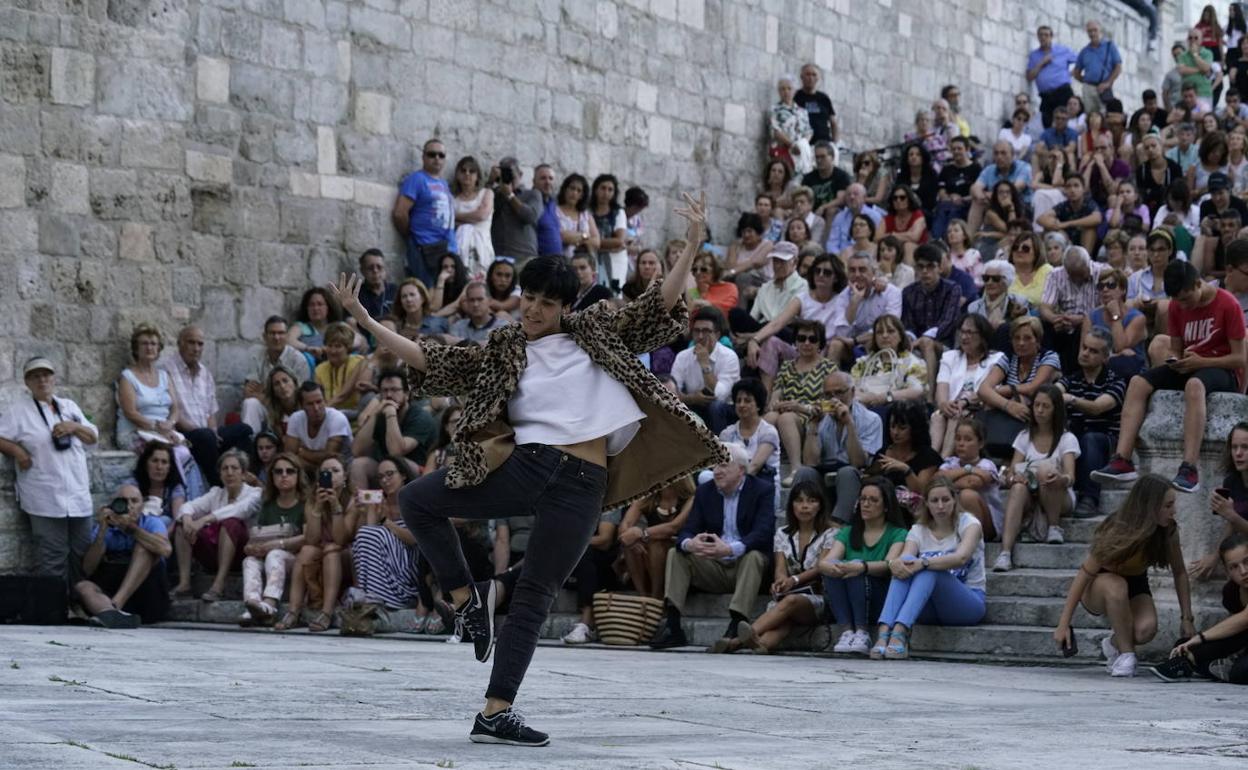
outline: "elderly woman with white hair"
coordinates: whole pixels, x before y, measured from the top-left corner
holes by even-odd
[[[1014,267],[1009,261],[1002,259],[994,259],[985,263],[982,276],[984,282],[982,296],[967,304],[966,313],[984,317],[992,331],[987,343],[990,350],[1009,351],[1009,325],[1012,320],[1029,312],[1029,305],[1026,298],[1009,292],[1008,287],[1013,284],[1016,274]]]
[[[778,102],[771,107],[769,121],[770,133],[769,156],[783,160],[798,173],[808,173],[813,167],[813,151],[810,144],[813,134],[806,109],[795,102],[796,80],[790,75],[783,75],[777,80]]]

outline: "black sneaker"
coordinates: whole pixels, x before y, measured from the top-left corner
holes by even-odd
[[[89,624],[100,627],[112,629],[132,629],[141,626],[141,618],[137,615],[113,608],[104,610],[89,619]]]
[[[469,738],[473,742],[535,747],[545,746],[549,744],[548,734],[534,730],[525,725],[522,717],[511,708],[509,708],[488,718],[482,713],[477,714]]]
[[[459,608],[455,610],[455,630],[461,639],[472,639],[477,661],[488,662],[494,643],[494,612],[496,601],[496,587],[492,579],[472,585],[472,596]]]
[[[1195,674],[1194,667],[1185,655],[1180,655],[1169,658],[1161,663],[1151,667],[1152,673],[1163,681],[1171,683],[1191,680]]]

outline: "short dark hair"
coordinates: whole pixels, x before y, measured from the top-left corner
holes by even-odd
[[[369,248],[362,253],[358,259],[358,263],[361,269],[363,268],[364,262],[368,257],[375,256],[384,260],[384,254],[379,248]]]
[[[1173,299],[1180,293],[1193,287],[1200,281],[1200,273],[1190,262],[1179,260],[1173,260],[1165,267],[1163,282],[1166,295]]]
[[[624,196],[624,205],[627,207],[639,207],[644,208],[649,205],[649,197],[645,190],[637,186],[633,186],[626,190]]]
[[[530,259],[520,272],[519,281],[522,291],[541,295],[551,298],[556,298],[565,306],[571,305],[575,302],[579,287],[579,281],[568,260],[561,255],[549,255]]]
[[[741,378],[732,386],[731,393],[731,397],[734,405],[740,392],[745,392],[752,396],[760,413],[764,411],[767,403],[767,392],[766,388],[760,380],[753,378]]]
[[[756,212],[743,212],[739,218],[736,228],[736,234],[739,238],[745,229],[752,229],[760,235],[765,234],[766,228],[762,221],[762,219]]]
[[[1228,267],[1240,267],[1248,263],[1248,239],[1237,238],[1227,245],[1225,251],[1226,263]]]
[[[952,138],[949,143],[951,145],[956,144],[960,144],[969,150],[972,147],[969,138],[959,135]]]
[[[321,392],[323,395],[323,387],[314,380],[309,380],[302,383],[299,387],[299,392],[298,401],[301,406],[305,395],[310,393]]]
[[[263,329],[266,331],[272,324],[280,323],[285,326],[289,327],[289,324],[286,318],[280,315],[272,315],[266,319]]]
[[[409,389],[409,380],[407,375],[403,370],[396,368],[384,369],[378,376],[377,379],[378,386],[387,379],[399,379],[404,390]]]
[[[826,343],[826,327],[823,322],[811,319],[802,319],[795,322],[793,326],[795,333],[809,332],[815,335],[818,348],[822,350]]]
[[[722,334],[724,327],[724,322],[723,317],[719,310],[712,306],[704,306],[695,311],[691,319],[690,326],[692,329],[693,324],[699,321],[709,321],[714,324],[717,335]]]
[[[942,260],[943,253],[939,247],[927,242],[918,247],[914,253],[914,261],[916,265],[921,262],[931,263],[939,265]]]

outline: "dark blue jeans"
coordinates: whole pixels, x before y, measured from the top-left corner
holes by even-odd
[[[888,591],[890,578],[859,575],[847,578],[824,577],[824,596],[836,623],[849,625],[858,630],[867,630],[878,621]]]
[[[1089,497],[1099,504],[1101,488],[1099,484],[1091,480],[1090,474],[1106,465],[1114,450],[1114,444],[1108,434],[1095,432],[1081,432],[1076,434],[1081,452],[1076,461],[1076,478],[1075,489],[1078,497]]]
[[[516,447],[510,458],[476,486],[450,490],[445,484],[446,469],[419,478],[402,488],[399,498],[400,510],[444,593],[468,585],[472,578],[450,518],[489,520],[526,515],[535,517],[521,574],[511,598],[507,621],[499,632],[487,697],[513,703],[538,641],[540,631],[559,590],[581,559],[598,525],[607,484],[607,469],[545,445],[527,444]]]
[[[931,231],[933,238],[944,239],[950,221],[955,218],[966,219],[969,213],[970,203],[954,203],[950,201],[943,201],[938,203],[933,215]],[[973,234],[967,233],[968,237]]]

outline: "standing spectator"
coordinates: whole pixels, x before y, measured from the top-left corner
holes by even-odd
[[[576,172],[567,176],[561,184],[557,197],[556,211],[559,219],[564,256],[570,260],[577,253],[596,253],[600,243],[600,236],[593,217],[589,211],[589,184],[585,177]]]
[[[101,508],[99,518],[94,524],[92,540],[83,557],[82,570],[83,578],[75,584],[73,592],[94,624],[110,628],[134,628],[141,622],[155,623],[163,620],[170,603],[163,560],[173,553],[164,524],[158,516],[147,513],[144,508],[144,497],[135,486],[127,484],[120,487],[112,505]],[[126,512],[117,511],[123,502]]]
[[[971,190],[972,203],[968,221],[971,231],[978,233],[990,202],[990,194],[995,197],[997,184],[1002,181],[1009,182],[1018,193],[1022,204],[1030,207],[1032,174],[1030,164],[1015,158],[1012,146],[1008,142],[998,141],[993,146],[992,154],[993,164],[984,167]],[[1016,211],[1015,216],[1021,216],[1021,211]]]
[[[729,608],[730,622],[722,637],[729,639],[737,637],[740,623],[747,623],[764,576],[774,538],[775,517],[772,485],[745,473],[750,457],[742,445],[729,445],[727,449],[730,459],[715,466],[713,480],[698,486],[691,513],[668,556],[665,585],[665,616],[649,645],[657,649],[683,646],[688,642],[680,623],[690,586],[716,593],[733,593]]]
[[[805,174],[813,164],[810,145],[813,135],[807,111],[794,101],[795,85],[792,76],[784,75],[777,82],[778,102],[771,107],[769,120],[770,132],[769,156],[783,161],[796,172]]]
[[[455,236],[454,199],[450,187],[441,177],[445,165],[446,151],[442,141],[431,139],[424,144],[422,154],[422,169],[406,176],[401,183],[392,212],[392,223],[404,237],[407,244],[407,275],[418,278],[428,285],[438,270],[442,256],[448,253],[459,254]]]
[[[602,174],[594,179],[589,200],[589,211],[594,220],[600,239],[598,247],[598,270],[601,282],[610,288],[613,296],[617,296],[627,280],[629,271],[627,217],[623,208],[618,204],[619,184],[615,176],[610,174]]]
[[[284,451],[294,454],[309,467],[317,467],[327,458],[340,457],[347,448],[352,438],[350,422],[342,412],[326,404],[322,386],[315,382],[308,382],[299,387],[299,404],[301,409],[290,416],[287,422],[284,440]]]
[[[1188,262],[1174,261],[1166,267],[1164,280],[1167,295],[1172,298],[1168,312],[1168,326],[1171,357],[1176,360],[1151,369],[1132,378],[1128,386],[1116,453],[1105,467],[1092,473],[1092,479],[1101,482],[1119,482],[1136,480],[1138,474],[1130,460],[1152,393],[1156,390],[1183,390],[1185,406],[1183,421],[1183,459],[1173,483],[1180,492],[1196,492],[1199,488],[1197,463],[1206,423],[1206,396],[1215,392],[1243,392],[1245,319],[1243,312],[1233,295],[1203,281],[1195,267]]]
[[[1085,28],[1090,42],[1078,54],[1072,74],[1074,78],[1083,84],[1082,97],[1086,112],[1105,112],[1104,103],[1113,98],[1112,87],[1122,70],[1122,58],[1115,44],[1110,40],[1103,40],[1101,24],[1095,20],[1089,20]]]
[[[494,260],[494,250],[491,238],[491,228],[494,204],[494,191],[485,185],[480,166],[473,156],[465,156],[456,163],[450,187],[452,193],[456,226],[455,239],[457,251],[470,276],[477,280],[483,277],[485,270]]]
[[[790,479],[794,486],[804,481],[825,481],[832,489],[833,515],[839,522],[848,523],[852,518],[852,510],[859,496],[861,472],[883,445],[883,424],[880,416],[860,403],[855,397],[853,380],[846,372],[835,371],[826,378],[819,411],[805,425],[806,440],[803,451],[802,466]]]
[[[558,202],[555,189],[555,177],[553,168],[547,164],[541,164],[534,170],[534,187],[540,192],[544,205],[543,212],[537,223],[536,232],[538,253],[541,257],[563,254],[563,247],[561,227],[558,215]],[[517,268],[522,269],[524,265],[518,262]]]
[[[458,304],[462,317],[450,325],[450,336],[484,345],[491,332],[495,329],[508,324],[489,309],[487,286],[481,281],[472,281],[465,288]]]
[[[1099,303],[1097,283],[1101,274],[1106,268],[1105,263],[1093,262],[1085,248],[1072,246],[1066,250],[1062,266],[1052,271],[1046,281],[1040,307],[1040,316],[1045,326],[1045,346],[1059,355],[1065,371],[1074,368],[1083,321]]]
[[[612,299],[612,291],[598,280],[597,262],[592,255],[586,252],[578,252],[571,260],[571,265],[578,279],[578,292],[572,307],[572,312],[578,312],[586,309],[601,301]],[[488,337],[488,332],[482,336],[480,341],[484,344]],[[496,322],[500,319],[494,318],[491,323]],[[502,321],[497,325],[503,325]]]
[[[260,508],[243,550],[243,598],[246,609],[239,624],[272,625],[277,618],[277,608],[285,588],[287,574],[295,562],[295,554],[303,547],[304,501],[308,491],[302,464],[292,455],[283,453],[276,456],[269,466],[269,471],[263,489]]]
[[[207,571],[214,573],[212,585],[201,597],[204,602],[216,602],[224,596],[226,579],[230,570],[240,566],[249,534],[249,526],[261,504],[261,489],[245,484],[244,473],[247,462],[246,454],[231,449],[220,456],[217,471],[222,484],[211,488],[207,493],[185,503],[176,524],[174,539],[177,557],[179,580],[173,591],[174,596],[190,595],[192,557]]]
[[[643,246],[643,241],[646,233],[644,218],[641,213],[649,206],[649,196],[643,188],[634,186],[627,189],[624,195],[624,210],[626,217],[627,227],[626,238],[629,257],[634,266]]]
[[[680,392],[680,399],[693,411],[704,419],[711,430],[718,435],[730,422],[733,408],[730,398],[733,386],[740,377],[740,363],[734,351],[718,343],[724,332],[722,316],[715,308],[702,308],[694,313],[691,328],[694,345],[678,353],[672,366],[671,374]]]
[[[929,372],[936,371],[940,354],[946,349],[954,346],[958,320],[962,311],[962,293],[957,284],[940,276],[942,253],[936,246],[924,245],[915,252],[916,282],[902,290],[902,323],[906,330],[915,340],[915,345]]]
[[[813,207],[818,217],[827,220],[829,208],[842,204],[844,191],[854,182],[849,173],[836,166],[836,151],[830,140],[815,141],[814,148],[815,169],[801,178],[801,184],[813,192]]]
[[[969,214],[971,203],[971,188],[982,172],[981,166],[972,159],[970,152],[970,141],[964,137],[959,136],[953,138],[950,143],[952,162],[943,166],[938,178],[937,204],[934,212],[931,230],[934,238],[944,238],[948,223],[954,219],[965,219]]]
[[[1187,39],[1187,49],[1177,58],[1177,68],[1181,76],[1184,89],[1192,87],[1195,93],[1197,111],[1201,114],[1213,111],[1213,89],[1210,76],[1214,66],[1214,56],[1212,50],[1203,46],[1203,34],[1198,27],[1189,31]]]
[[[661,600],[664,593],[664,576],[667,554],[688,517],[694,501],[695,485],[691,476],[684,476],[647,497],[632,503],[624,515],[619,528],[619,542],[624,554],[630,579],[639,594]]]
[[[1075,516],[1085,518],[1095,515],[1100,507],[1101,486],[1090,478],[1091,472],[1100,468],[1106,463],[1118,436],[1122,406],[1127,382],[1106,365],[1113,340],[1105,329],[1084,329],[1078,360],[1078,370],[1064,376],[1056,384],[1062,392],[1070,431],[1077,439],[1080,451],[1076,461],[1076,475],[1074,487],[1076,494]]]
[[[805,63],[800,70],[801,89],[794,95],[794,101],[806,110],[814,142],[837,142],[839,133],[839,125],[836,112],[828,95],[817,88],[821,77],[821,69],[813,63]]]
[[[495,202],[490,232],[493,249],[496,256],[512,258],[517,271],[530,259],[538,255],[538,237],[537,226],[545,207],[542,191],[535,189],[525,189],[521,183],[523,173],[515,157],[508,156],[501,159],[491,176]]]
[[[840,253],[854,242],[852,230],[853,218],[860,216],[867,216],[875,227],[879,227],[886,213],[881,209],[867,202],[867,188],[855,181],[846,188],[844,206],[840,208],[828,223],[825,248],[828,253]]]
[[[1064,106],[1074,94],[1071,85],[1071,66],[1077,62],[1077,56],[1073,50],[1063,45],[1053,43],[1053,31],[1048,25],[1038,27],[1037,36],[1040,45],[1028,55],[1026,79],[1035,83],[1041,99],[1040,111],[1044,129],[1051,127],[1053,111],[1059,106]]]
[[[85,447],[98,442],[98,431],[73,400],[56,396],[56,370],[49,359],[37,356],[27,360],[23,367],[24,381],[31,399],[15,398],[0,414],[0,452],[12,459],[16,471],[15,488],[17,505],[28,515],[36,549],[35,574],[69,580],[71,555],[81,557],[91,540],[93,508]]]
[[[406,465],[408,477],[417,477],[428,458],[429,451],[437,435],[437,427],[426,401],[410,402],[409,397],[409,384],[407,376],[402,370],[392,369],[381,372],[378,379],[379,397],[371,401],[361,412],[358,419],[359,426],[352,443],[353,460],[349,469],[352,482],[356,489],[367,489],[380,461],[387,458]]]
[[[361,303],[370,316],[378,320],[390,313],[396,299],[398,287],[388,279],[384,255],[380,249],[370,248],[361,254],[358,261],[359,270],[364,280],[361,290]]]

